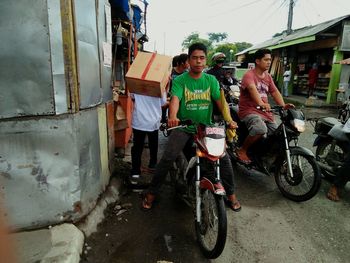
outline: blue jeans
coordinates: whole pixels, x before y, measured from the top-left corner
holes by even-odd
[[[163,155],[156,168],[154,176],[152,180],[149,188],[149,192],[153,194],[158,194],[161,186],[163,183],[173,163],[184,148],[188,141],[192,140],[193,134],[187,133],[179,129],[174,129],[168,139]],[[227,152],[220,160],[220,166],[221,180],[225,189],[227,195],[230,195],[234,193],[234,184],[233,175],[234,177],[231,161]]]
[[[283,86],[283,96],[288,96],[288,89],[289,81],[284,81]]]

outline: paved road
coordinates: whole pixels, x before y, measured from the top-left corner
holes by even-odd
[[[157,262],[162,260],[170,262],[266,262],[349,262],[350,258],[349,240],[350,234],[350,190],[349,183],[341,202],[335,203],[326,199],[325,194],[329,186],[327,182],[323,181],[320,191],[313,199],[303,203],[295,203],[282,197],[274,182],[274,178],[263,176],[251,176],[242,173],[236,175],[237,192],[243,207],[241,212],[237,213],[227,210],[228,220],[228,237],[224,252],[218,259],[210,261],[202,256],[195,241],[193,226],[193,219],[191,210],[174,197],[173,190],[168,186],[164,186],[162,197],[152,211],[144,212],[139,209],[140,199],[137,193],[126,191],[121,200],[122,204],[128,203],[126,212],[118,216],[120,210],[110,207],[106,214],[106,219],[100,227],[98,232],[87,239],[85,253],[81,262]],[[312,133],[312,126],[308,123],[307,130],[300,138],[300,144],[310,148],[314,137]],[[306,117],[312,117],[329,116],[336,113],[320,109],[305,109]],[[162,140],[162,148],[166,141]]]

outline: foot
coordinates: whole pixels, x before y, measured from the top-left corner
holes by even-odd
[[[147,211],[152,209],[154,200],[155,200],[155,195],[150,193],[146,193],[143,197],[141,206],[143,210]]]
[[[327,194],[327,198],[332,201],[339,201],[340,199],[338,194],[338,190],[336,186],[332,185]]]
[[[233,195],[228,195],[227,197],[227,201],[228,205],[233,211],[238,212],[241,210],[241,206],[240,203],[237,198],[235,194],[231,194]]]
[[[237,155],[238,160],[245,164],[250,164],[252,162],[248,156],[247,155],[246,151],[242,150],[242,148],[241,148],[239,149],[238,149],[236,153]]]

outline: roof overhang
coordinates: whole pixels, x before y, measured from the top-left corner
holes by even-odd
[[[301,38],[295,39],[288,41],[284,41],[274,45],[267,46],[264,48],[270,49],[272,50],[281,48],[294,45],[300,44],[308,42],[315,41],[316,39],[316,35],[311,35],[313,36],[309,36]],[[253,53],[259,49],[255,49],[248,51],[248,54],[252,54]]]

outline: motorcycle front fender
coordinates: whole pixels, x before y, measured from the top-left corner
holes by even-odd
[[[304,147],[300,146],[293,146],[295,147],[290,147],[290,150],[291,154],[304,154],[312,157],[316,157],[315,156],[312,151]]]

